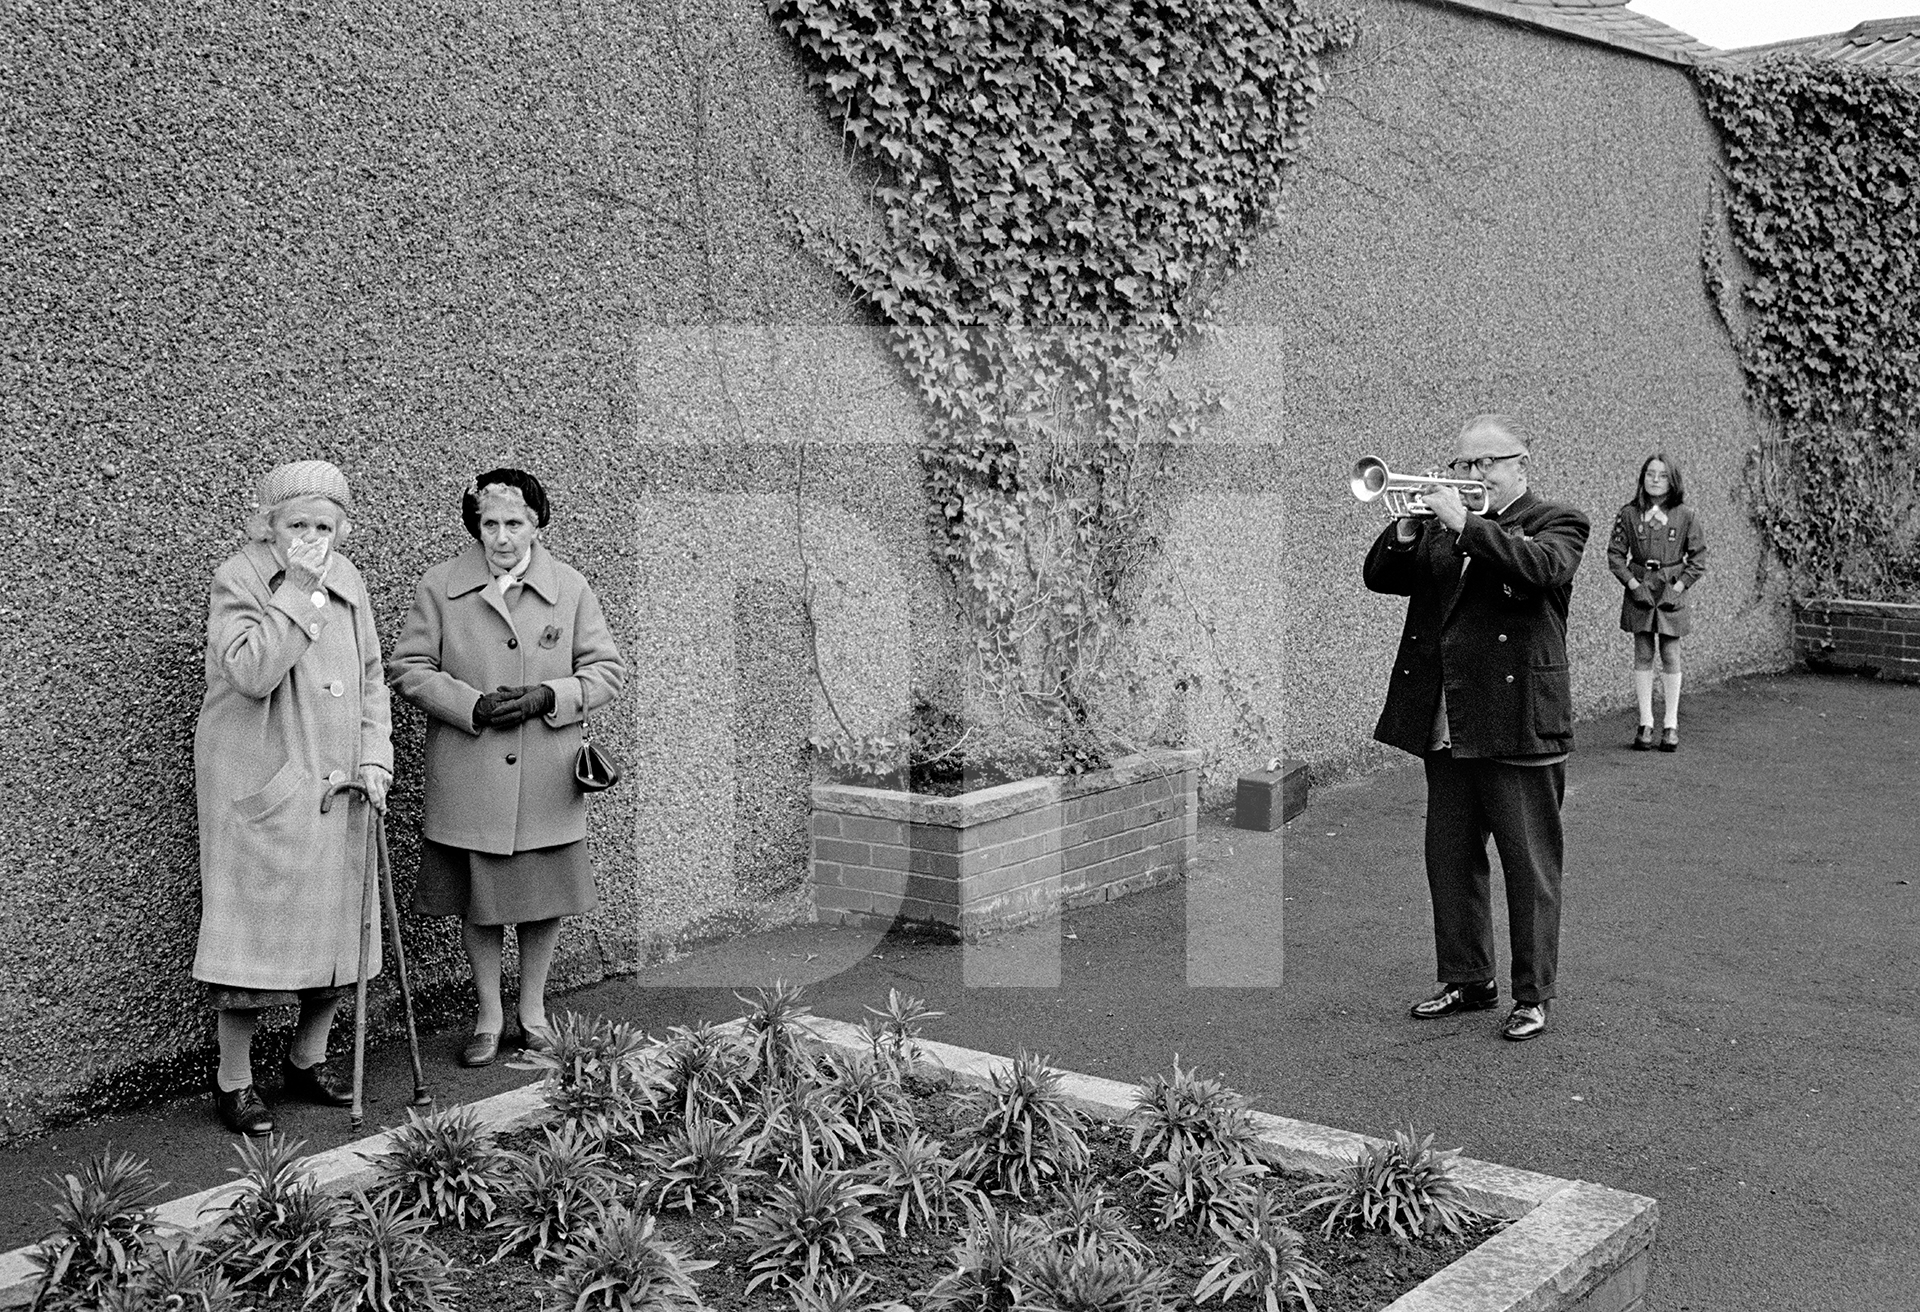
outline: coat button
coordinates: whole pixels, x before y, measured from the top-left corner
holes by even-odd
[[[1515,681],[1515,676],[1510,674],[1505,677],[1505,682],[1510,684]]]
[[[517,764],[517,754],[510,753],[505,756],[505,762],[510,765]]]
[[[312,605],[316,608],[324,608],[326,601],[326,597],[323,591],[316,591],[311,594],[310,598]]]
[[[344,693],[344,683],[338,680],[336,680],[327,685],[327,691],[333,696],[337,698],[342,697]]]
[[[518,644],[517,637],[507,639],[506,645],[510,649],[517,649]]]
[[[1508,641],[1508,635],[1504,634],[1498,635],[1498,642],[1504,643]]]
[[[317,624],[309,624],[308,629],[310,637],[318,638],[320,631],[320,626]]]
[[[1410,669],[1403,668],[1401,672],[1403,676],[1409,676],[1412,674]]]
[[[347,777],[345,771],[335,769],[328,776],[328,783],[331,785],[337,785],[346,782]]]

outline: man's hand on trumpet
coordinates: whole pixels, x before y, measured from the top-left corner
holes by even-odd
[[[1458,491],[1452,486],[1442,483],[1428,489],[1423,496],[1425,506],[1434,513],[1435,517],[1449,529],[1457,534],[1463,529],[1468,512]]]

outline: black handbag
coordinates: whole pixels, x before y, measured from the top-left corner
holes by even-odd
[[[603,791],[612,787],[621,780],[623,772],[618,762],[594,743],[583,726],[583,740],[576,754],[574,765],[574,778],[581,791],[591,793]]]

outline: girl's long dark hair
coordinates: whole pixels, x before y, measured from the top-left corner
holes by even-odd
[[[1662,502],[1663,509],[1681,505],[1684,501],[1684,487],[1680,469],[1677,463],[1664,452],[1655,452],[1646,459],[1640,467],[1636,480],[1632,503],[1643,512],[1651,507],[1652,502],[1645,490],[1644,482],[1647,469],[1656,459],[1666,466],[1669,484],[1668,491]]]

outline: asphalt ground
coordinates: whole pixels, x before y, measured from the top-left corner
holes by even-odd
[[[734,993],[778,978],[804,983],[818,1013],[856,1021],[895,986],[946,1012],[928,1036],[992,1051],[1040,1050],[1062,1067],[1134,1081],[1181,1059],[1225,1076],[1263,1110],[1376,1135],[1408,1123],[1471,1156],[1655,1196],[1662,1210],[1649,1308],[1657,1312],[1907,1312],[1920,1307],[1920,1010],[1913,979],[1920,938],[1920,687],[1797,674],[1744,678],[1686,695],[1679,753],[1632,753],[1629,715],[1584,722],[1569,770],[1561,990],[1547,1035],[1520,1045],[1498,1038],[1502,1008],[1434,1023],[1410,1020],[1405,1007],[1432,987],[1430,922],[1419,856],[1425,785],[1414,764],[1314,792],[1307,813],[1280,833],[1254,834],[1207,816],[1189,880],[969,946],[811,926],[741,937],[567,997],[561,1006],[633,1019],[651,1030],[740,1012]],[[0,1247],[30,1242],[44,1232],[44,1179],[110,1144],[146,1155],[177,1194],[223,1181],[235,1158],[202,1097],[64,1130],[0,1154]],[[532,1078],[502,1065],[470,1073],[451,1064],[461,1033],[428,1037],[429,1082],[444,1106]],[[385,1044],[370,1059],[370,1127],[402,1117],[411,1082],[404,1044]],[[294,1107],[281,1124],[319,1148],[349,1139],[345,1113]]]

